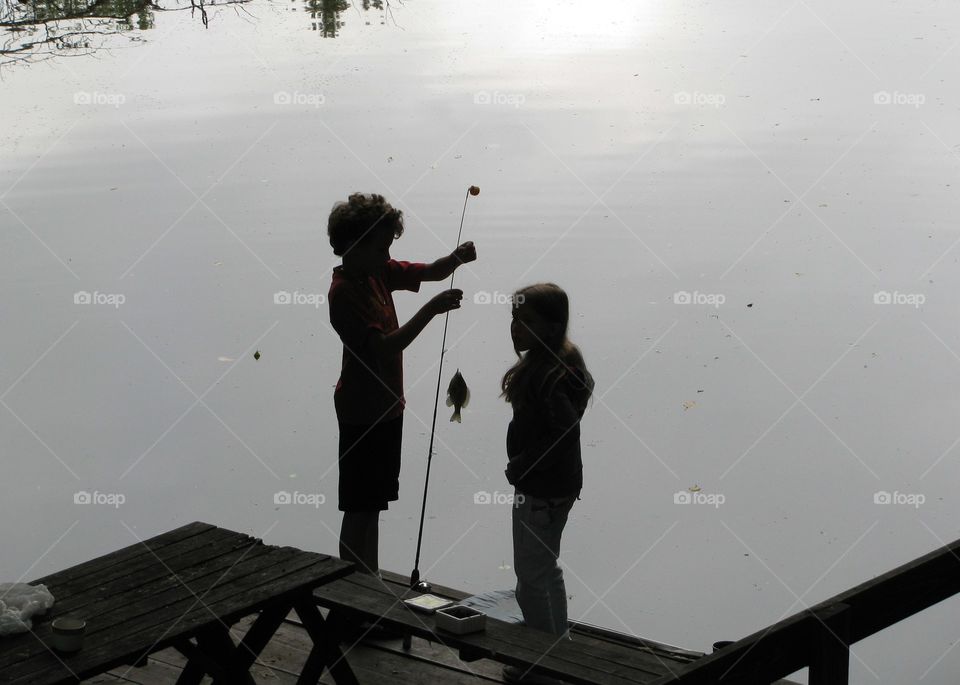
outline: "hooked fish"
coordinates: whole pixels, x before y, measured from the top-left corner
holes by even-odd
[[[458,368],[449,384],[447,392],[446,405],[454,407],[454,412],[449,421],[461,422],[461,408],[468,406],[470,398],[470,390]]]

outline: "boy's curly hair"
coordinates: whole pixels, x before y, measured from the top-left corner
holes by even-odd
[[[335,255],[342,256],[353,246],[375,235],[381,230],[390,230],[396,240],[403,234],[403,212],[391,206],[382,195],[376,194],[353,193],[349,196],[348,201],[336,203],[331,211],[328,222],[328,236]]]

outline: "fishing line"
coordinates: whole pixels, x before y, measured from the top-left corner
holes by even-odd
[[[441,351],[439,361],[438,376],[428,452],[428,456],[419,527],[414,567],[410,579],[410,587],[421,585],[419,567],[427,497],[433,452],[436,419],[437,415],[440,390],[442,379],[442,369],[445,352],[445,345],[449,316],[449,309],[445,314]],[[480,189],[475,186],[470,186],[466,193],[455,248],[459,247],[460,243],[466,208],[469,197],[473,194],[478,194]],[[451,274],[449,289],[452,289],[456,270]],[[424,583],[422,589],[430,590],[429,585]],[[470,192],[476,187],[476,192]]]

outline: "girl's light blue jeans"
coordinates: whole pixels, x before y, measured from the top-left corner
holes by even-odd
[[[562,570],[557,562],[559,556],[562,533],[576,497],[541,499],[515,492],[512,515],[514,566],[517,577],[516,596],[527,625],[560,636],[568,636],[567,600]]]

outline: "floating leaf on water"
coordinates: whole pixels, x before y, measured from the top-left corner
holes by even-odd
[[[687,400],[682,403],[683,409],[687,410],[695,406],[696,406],[696,402],[692,400]]]
[[[218,361],[223,362],[231,362],[235,361],[235,359],[228,357],[224,356],[220,356],[219,358],[218,356]]]
[[[691,492],[698,492],[702,489],[698,484],[694,484],[694,485],[689,487],[688,490]]]
[[[253,354],[255,360],[259,360],[260,356],[261,356],[259,350],[257,350],[256,352],[255,350],[254,356]]]

